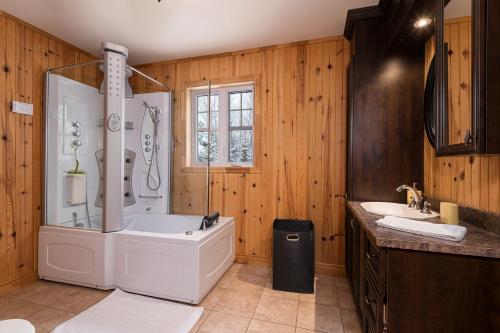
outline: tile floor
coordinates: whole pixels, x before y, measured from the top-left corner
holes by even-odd
[[[302,294],[274,291],[271,287],[271,270],[265,267],[248,265],[234,264],[200,304],[204,309],[203,315],[191,332],[206,333],[310,333],[318,332],[333,333],[360,333],[361,329],[350,289],[346,279],[326,276],[316,276],[316,294]],[[60,324],[106,297],[111,292],[45,281],[39,281],[0,297],[0,319],[15,318],[24,318],[32,322],[37,327],[37,333],[48,333]]]

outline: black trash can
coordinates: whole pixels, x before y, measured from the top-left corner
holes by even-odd
[[[306,293],[314,293],[314,226],[311,220],[307,221],[276,219],[273,224],[273,289],[282,291]]]

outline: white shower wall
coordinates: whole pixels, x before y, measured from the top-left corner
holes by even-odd
[[[59,75],[50,74],[47,104],[47,142],[46,171],[47,177],[46,208],[47,225],[56,225],[73,226],[75,213],[80,224],[89,229],[85,204],[70,205],[68,201],[67,171],[75,169],[75,156],[71,141],[78,139],[83,143],[78,149],[79,169],[85,171],[87,182],[87,199],[92,229],[101,229],[102,209],[96,205],[99,185],[99,171],[95,152],[103,148],[103,97],[97,89]],[[160,213],[165,214],[169,212],[170,164],[170,93],[160,93],[137,94],[132,98],[125,100],[125,120],[129,125],[121,129],[125,132],[125,148],[134,151],[136,155],[132,178],[135,204],[124,208],[125,213]],[[162,184],[158,192],[149,190],[146,185],[148,166],[143,156],[141,140],[143,133],[143,121],[149,121],[149,113],[144,118],[145,108],[143,100],[152,106],[158,106],[161,111],[159,117],[158,130],[160,145],[158,159]],[[80,122],[80,137],[76,138],[72,135],[75,128],[71,125],[75,121]],[[157,170],[153,167],[152,173],[155,178]],[[162,198],[150,199],[158,196]]]

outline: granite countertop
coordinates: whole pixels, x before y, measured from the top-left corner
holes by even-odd
[[[360,206],[360,202],[355,202],[349,201],[348,205],[351,211],[367,234],[371,241],[379,247],[403,249],[430,252],[444,253],[462,255],[496,258],[500,258],[500,235],[485,230],[461,221],[460,224],[466,227],[468,231],[464,239],[460,242],[448,241],[443,239],[418,235],[394,230],[377,226],[375,222],[383,216],[373,214],[366,211]],[[441,223],[439,218],[426,220],[426,222]]]

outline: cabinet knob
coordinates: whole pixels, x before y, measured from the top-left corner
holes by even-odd
[[[372,303],[373,303],[377,302],[375,300],[371,300],[367,297],[369,296],[365,296],[365,302],[368,306]]]
[[[366,257],[368,260],[372,260],[377,258],[377,255],[376,254],[372,254],[368,252],[366,253]]]
[[[471,133],[470,129],[468,129],[465,134],[464,137],[464,143],[467,144],[472,144],[473,142],[474,137]]]

